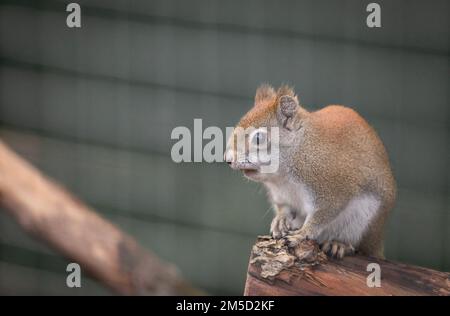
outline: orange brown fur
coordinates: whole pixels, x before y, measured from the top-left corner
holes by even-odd
[[[239,122],[238,126],[245,128],[252,126],[256,127],[262,125],[262,123],[266,122],[268,117],[273,117],[277,108],[279,101],[280,97],[284,95],[289,95],[293,97],[297,98],[292,88],[285,85],[281,86],[276,92],[270,85],[264,84],[257,89],[255,97],[255,102],[252,110],[247,113]]]
[[[331,105],[314,112],[309,112],[299,105],[297,97],[291,87],[283,86],[276,91],[268,85],[263,85],[257,90],[253,107],[240,121],[238,126],[242,127],[279,126],[281,131],[280,141],[288,142],[282,154],[279,174],[272,176],[277,178],[276,183],[292,181],[303,184],[313,192],[316,211],[295,236],[313,236],[340,215],[345,206],[354,198],[369,193],[375,196],[380,204],[379,208],[361,238],[358,248],[363,253],[379,257],[383,257],[383,228],[388,214],[394,205],[396,194],[396,185],[390,166],[388,156],[383,144],[374,129],[354,110],[340,105]],[[284,119],[290,119],[294,129],[285,130],[281,120],[280,101],[283,96],[287,96],[298,104],[295,115]],[[270,183],[274,179],[258,177],[258,181]]]

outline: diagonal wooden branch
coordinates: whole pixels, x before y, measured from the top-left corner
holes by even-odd
[[[87,272],[117,293],[127,295],[194,295],[202,293],[183,280],[174,266],[161,260],[149,251],[145,250],[132,238],[98,215],[89,207],[74,197],[61,187],[47,178],[27,162],[16,154],[0,141],[0,205],[6,208],[24,230],[45,242],[69,259],[77,263]]]

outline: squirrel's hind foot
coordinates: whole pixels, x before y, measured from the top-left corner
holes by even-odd
[[[329,256],[334,258],[341,259],[345,256],[354,254],[355,253],[355,249],[352,245],[333,240],[328,240],[330,241],[325,241],[321,246],[322,251]]]

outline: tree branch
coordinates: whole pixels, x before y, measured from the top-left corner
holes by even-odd
[[[5,207],[16,220],[24,230],[45,242],[69,259],[79,264],[84,270],[114,291],[120,294],[131,295],[194,295],[202,293],[183,280],[174,266],[163,261],[153,254],[139,246],[135,240],[98,215],[90,208],[43,175],[36,169],[9,149],[4,143],[0,141],[0,205]]]
[[[319,249],[318,245],[312,240],[302,242],[298,248],[291,250],[286,247],[282,240],[276,241],[267,236],[262,236],[253,248],[249,265],[244,295],[342,295],[442,295],[446,296],[450,295],[450,274],[429,269],[402,264],[358,255],[347,257],[342,260],[328,259]],[[368,276],[375,271],[367,268],[369,263],[377,263],[380,267],[380,287],[369,287],[367,281]]]

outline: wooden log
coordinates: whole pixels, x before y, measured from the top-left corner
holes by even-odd
[[[357,295],[366,296],[371,295],[378,296],[433,295],[450,296],[450,274],[425,268],[357,255],[345,257],[343,260],[331,259],[321,252],[317,244],[311,240],[302,242],[298,248],[293,250],[287,248],[282,240],[275,241],[268,236],[261,236],[253,247],[249,263],[244,295],[248,296],[323,295],[333,295],[344,296]],[[380,268],[380,287],[369,287],[367,282],[368,276],[372,282],[373,270],[367,271],[369,263],[377,263]]]
[[[0,141],[0,206],[4,207],[17,221],[24,230],[43,241],[70,260],[79,264],[83,270],[117,293],[128,295],[193,295],[202,293],[183,280],[175,266],[160,259],[150,251],[144,249],[130,236],[124,233],[112,224],[101,217],[85,204],[74,197],[61,187],[43,175],[32,166],[9,149],[5,144]],[[66,271],[64,266],[61,271]]]

